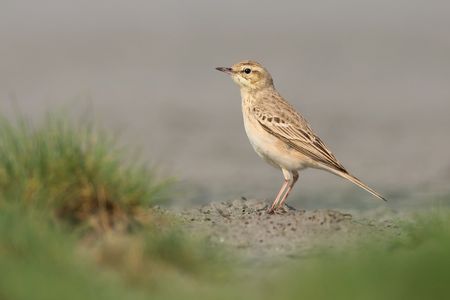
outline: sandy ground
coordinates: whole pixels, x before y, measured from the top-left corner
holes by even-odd
[[[225,245],[234,252],[237,251],[242,257],[258,262],[272,260],[276,258],[297,258],[310,254],[312,250],[318,247],[340,247],[363,235],[387,236],[383,233],[396,234],[396,227],[393,214],[372,212],[369,216],[360,214],[356,215],[331,209],[308,210],[296,209],[286,206],[281,212],[271,215],[266,213],[269,202],[242,198],[233,201],[215,202],[199,207],[183,211],[178,213],[184,221],[186,232],[197,235],[206,235],[212,242]]]

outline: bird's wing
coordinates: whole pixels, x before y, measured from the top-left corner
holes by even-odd
[[[280,139],[294,149],[306,156],[328,167],[342,172],[347,173],[346,169],[341,165],[333,154],[328,150],[326,146],[319,137],[315,135],[305,119],[297,113],[293,107],[286,102],[277,103],[278,109],[264,109],[264,107],[253,107],[253,114],[259,123],[266,131]],[[279,111],[279,114],[275,114],[274,111]]]

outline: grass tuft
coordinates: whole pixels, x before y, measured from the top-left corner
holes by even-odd
[[[53,211],[56,216],[72,224],[91,222],[101,229],[107,229],[119,224],[130,224],[130,218],[137,209],[151,205],[165,197],[168,190],[169,180],[157,180],[153,171],[137,160],[131,161],[125,158],[127,153],[119,147],[115,137],[99,130],[91,123],[76,124],[67,118],[50,114],[44,121],[36,125],[31,124],[20,116],[14,121],[0,116],[0,193],[6,195],[5,199],[17,199],[27,205]]]

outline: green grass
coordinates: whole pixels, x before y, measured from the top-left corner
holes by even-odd
[[[66,231],[51,223],[45,213],[38,213],[24,209],[16,205],[3,205],[0,214],[0,299],[6,300],[21,299],[44,299],[143,299],[137,293],[127,289],[119,279],[106,276],[96,269],[91,258],[83,257],[77,253],[77,236]]]
[[[46,210],[52,210],[60,219],[76,224],[85,222],[94,215],[103,215],[101,226],[108,227],[119,221],[124,221],[133,214],[133,210],[151,205],[165,197],[168,190],[168,180],[158,180],[154,172],[139,160],[131,160],[127,157],[132,155],[119,147],[115,137],[99,130],[89,122],[81,124],[72,122],[66,117],[48,115],[44,121],[37,125],[30,124],[22,117],[18,117],[15,122],[0,116],[0,191],[5,199],[11,199]]]
[[[32,125],[21,118],[15,121],[0,117],[0,300],[53,299],[249,299],[413,299],[448,298],[450,292],[450,211],[444,208],[419,215],[407,221],[399,222],[399,235],[373,239],[370,235],[345,249],[316,251],[309,256],[279,264],[274,268],[258,265],[246,265],[244,274],[238,256],[233,260],[216,245],[186,236],[172,217],[160,214],[149,208],[170,193],[170,186],[167,180],[160,180],[153,170],[141,162],[129,160],[130,152],[120,148],[114,137],[98,130],[89,123],[81,124],[53,115],[41,123]]]

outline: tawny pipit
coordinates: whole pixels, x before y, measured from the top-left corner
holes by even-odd
[[[247,135],[254,149],[258,155],[270,164],[282,170],[285,180],[280,190],[268,212],[273,213],[275,209],[281,208],[298,178],[298,171],[309,167],[326,170],[347,179],[377,197],[386,201],[381,195],[366,185],[347,171],[315,133],[307,122],[275,89],[271,75],[262,65],[254,61],[244,61],[229,67],[219,67],[215,69],[230,74],[232,78],[240,87],[244,124]]]

